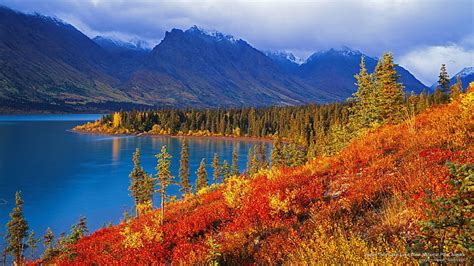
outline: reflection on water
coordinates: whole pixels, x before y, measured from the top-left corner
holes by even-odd
[[[156,174],[156,154],[160,152],[161,146],[166,144],[172,157],[172,174],[178,176],[179,162],[182,137],[112,136],[81,134],[67,131],[83,121],[68,121],[74,118],[59,116],[56,121],[50,117],[43,122],[40,116],[35,116],[33,120],[20,117],[14,119],[10,117],[8,121],[16,121],[12,123],[0,123],[0,228],[7,222],[9,213],[13,207],[15,191],[21,190],[25,204],[25,216],[31,228],[39,235],[43,235],[47,227],[51,227],[56,235],[70,230],[70,226],[76,222],[81,214],[87,217],[89,226],[92,231],[111,221],[115,223],[120,221],[124,208],[132,208],[133,202],[129,195],[129,174],[133,167],[132,157],[136,147],[141,149],[141,165],[149,174]],[[221,163],[224,159],[231,163],[233,148],[238,152],[240,170],[245,169],[248,148],[259,142],[228,139],[186,137],[188,142],[191,183],[195,184],[196,174],[201,158],[205,158],[210,182],[212,171],[210,164],[213,159],[214,153],[218,153]],[[169,187],[168,194],[180,196],[179,187],[175,185]],[[159,206],[159,198],[155,197],[154,204]],[[0,235],[5,231],[0,229]]]

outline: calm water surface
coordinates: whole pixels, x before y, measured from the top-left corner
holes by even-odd
[[[154,155],[160,151],[162,145],[167,145],[169,153],[173,156],[172,171],[175,176],[178,174],[181,138],[165,137],[108,136],[75,133],[68,130],[85,121],[98,119],[101,115],[27,115],[23,116],[0,116],[0,224],[5,225],[9,218],[8,214],[14,206],[14,192],[20,190],[23,195],[25,216],[37,236],[42,236],[49,226],[57,236],[62,232],[69,232],[70,226],[76,222],[81,214],[86,216],[90,230],[96,230],[106,223],[112,222],[116,225],[120,220],[124,209],[130,209],[133,205],[128,189],[129,183],[129,174],[132,168],[132,155],[136,147],[140,148],[142,165],[148,173],[155,173],[156,159]],[[208,138],[188,138],[190,159],[191,177],[193,185],[196,177],[195,173],[202,158],[206,158],[210,181],[212,171],[210,167],[214,153],[218,153],[221,160],[226,159],[231,163],[231,153],[234,148],[238,149],[240,170],[245,169],[248,149],[258,142],[252,141],[216,139]],[[172,186],[169,190],[170,194],[178,195],[178,187]],[[0,235],[6,231],[3,225],[0,229]],[[154,204],[158,203],[157,197]]]

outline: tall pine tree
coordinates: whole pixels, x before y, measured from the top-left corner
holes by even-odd
[[[208,179],[205,162],[205,159],[203,158],[198,169],[196,173],[197,174],[196,187],[196,192],[198,192],[203,189],[207,187],[208,187]]]
[[[223,182],[225,182],[231,175],[231,171],[229,167],[228,161],[226,160],[223,161],[222,170],[222,174]]]
[[[7,248],[7,252],[13,256],[14,260],[17,264],[21,264],[24,259],[23,254],[26,246],[24,242],[25,239],[28,235],[28,223],[24,217],[23,210],[23,201],[20,192],[16,192],[15,197],[15,206],[10,214],[11,219],[7,224],[7,232],[6,236]]]
[[[129,188],[131,195],[134,199],[135,203],[136,215],[140,215],[138,206],[144,204],[150,204],[149,208],[151,208],[154,189],[153,185],[153,181],[151,177],[146,173],[140,165],[140,152],[138,148],[137,148],[133,156],[133,161],[134,167],[130,175],[131,183]]]
[[[449,92],[450,84],[450,80],[448,72],[445,64],[442,64],[440,70],[440,72],[438,82],[438,87],[440,91],[446,94]]]
[[[180,165],[179,170],[180,184],[181,188],[180,191],[181,191],[185,194],[191,194],[192,192],[192,188],[190,182],[190,177],[189,160],[188,147],[187,143],[184,139],[182,142],[181,153]]]
[[[281,166],[285,164],[285,160],[283,152],[283,144],[280,138],[277,136],[274,140],[273,147],[270,158],[270,164],[272,168]]]
[[[213,179],[215,184],[217,184],[219,183],[219,179],[221,175],[221,168],[219,162],[219,158],[217,153],[214,153],[214,157],[211,166],[213,169]]]
[[[241,173],[239,173],[238,160],[238,156],[237,151],[234,147],[232,154],[231,174],[231,175],[236,176],[237,176]]]
[[[381,65],[376,71],[375,83],[380,94],[379,98],[380,100],[378,109],[384,122],[392,123],[396,123],[400,121],[402,116],[402,110],[404,106],[404,98],[403,85],[398,82],[399,76],[395,68],[397,65],[393,61],[393,55],[390,53],[385,53],[382,60]]]
[[[157,160],[157,164],[156,168],[157,172],[156,174],[157,186],[158,186],[157,191],[160,195],[161,199],[161,224],[164,225],[165,211],[165,206],[167,198],[166,189],[169,185],[173,183],[174,176],[171,173],[171,160],[172,156],[167,151],[166,145],[163,145],[160,153],[156,155]]]

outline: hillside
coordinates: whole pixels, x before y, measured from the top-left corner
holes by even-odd
[[[473,142],[472,129],[473,125],[474,95],[472,88],[458,99],[447,105],[433,107],[414,117],[409,117],[401,124],[384,126],[370,130],[333,157],[318,157],[304,166],[262,170],[251,178],[232,177],[224,183],[168,205],[164,226],[160,225],[161,213],[157,210],[115,226],[107,227],[80,239],[78,243],[68,247],[66,252],[55,257],[53,261],[60,264],[146,264],[151,263],[201,264],[208,263],[243,264],[249,263],[266,264],[296,264],[310,261],[316,264],[331,264],[372,263],[376,264],[415,263],[430,260],[423,253],[439,252],[438,241],[442,235],[446,242],[441,245],[443,254],[465,254],[455,258],[472,263],[472,250],[465,250],[466,243],[472,243],[472,235],[467,234],[472,227],[472,213],[450,208],[440,211],[423,198],[456,198],[472,207],[472,188],[464,188],[467,194],[456,194],[460,184],[472,186]],[[440,219],[459,222],[463,227],[455,227],[456,223],[438,228],[429,226]],[[472,164],[465,174],[456,167],[450,169],[447,163]],[[451,216],[457,210],[465,216]],[[449,184],[449,179],[458,180]]]

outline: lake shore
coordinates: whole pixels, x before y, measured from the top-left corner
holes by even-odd
[[[164,137],[181,138],[200,139],[204,139],[209,138],[207,139],[234,140],[240,140],[258,142],[268,142],[273,143],[273,138],[263,138],[247,136],[233,136],[211,135],[206,136],[190,135],[181,135],[165,134],[145,133],[147,132],[139,133],[130,133],[126,134],[122,133],[118,134],[112,133],[107,133],[98,131],[94,131],[77,129],[73,128],[68,131],[83,134],[99,135],[106,136],[125,136],[148,137]]]

